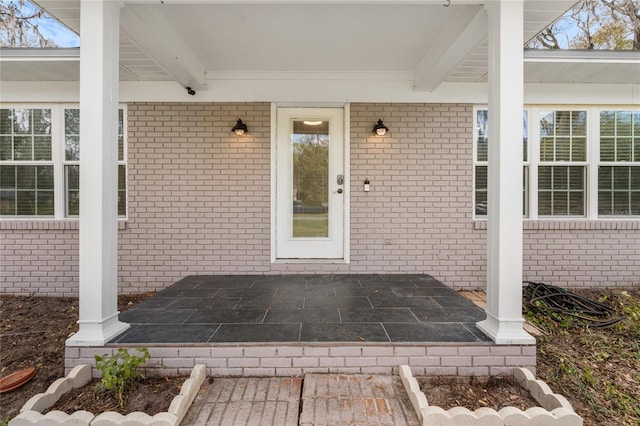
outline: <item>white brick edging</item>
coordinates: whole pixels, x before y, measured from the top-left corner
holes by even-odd
[[[448,411],[436,406],[429,406],[425,395],[420,390],[418,382],[414,377],[409,366],[401,365],[399,369],[399,374],[416,413],[423,426],[457,426],[461,425],[470,426],[528,426],[544,425],[549,426],[583,426],[583,419],[575,413],[571,405],[564,396],[553,393],[546,383],[540,380],[536,380],[532,373],[526,368],[514,368],[513,375],[516,382],[525,389],[529,391],[532,396],[542,407],[531,407],[525,411],[512,406],[504,407],[498,411],[485,407],[472,411],[463,407],[454,407]]]
[[[58,401],[62,395],[72,389],[84,386],[91,380],[91,365],[78,365],[66,377],[55,381],[45,392],[34,396],[22,407],[21,413],[9,422],[9,426],[48,425],[83,426],[113,426],[117,425],[138,426],[178,426],[186,414],[206,377],[206,367],[202,365],[195,365],[189,378],[183,383],[180,394],[173,399],[167,412],[158,413],[153,416],[140,412],[131,413],[125,416],[115,412],[105,412],[96,416],[88,411],[78,411],[70,415],[59,411],[53,411],[43,415],[42,411],[46,410]]]

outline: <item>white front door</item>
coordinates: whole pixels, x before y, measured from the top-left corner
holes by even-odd
[[[276,258],[281,259],[344,259],[344,212],[346,184],[344,162],[344,108],[277,108],[276,147]]]

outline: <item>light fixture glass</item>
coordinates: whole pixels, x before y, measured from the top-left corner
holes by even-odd
[[[248,131],[246,124],[245,125],[239,117],[236,124],[231,130],[233,132],[238,136],[241,136],[245,135]]]
[[[306,125],[315,126],[319,125],[323,123],[322,121],[304,121],[302,122]]]
[[[383,136],[387,133],[389,129],[384,125],[382,119],[379,119],[376,125],[375,125],[373,129],[373,133],[378,136]]]

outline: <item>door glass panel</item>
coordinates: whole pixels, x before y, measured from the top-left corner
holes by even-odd
[[[329,194],[329,121],[315,120],[293,120],[291,137],[293,174],[292,202],[293,206],[292,225],[292,238],[327,238],[329,234],[329,216],[328,212]]]

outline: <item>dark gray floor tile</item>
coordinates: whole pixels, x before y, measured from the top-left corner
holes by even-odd
[[[446,287],[446,285],[440,281],[436,279],[431,277],[431,278],[416,279],[412,280],[416,286],[417,287],[423,288],[428,287]]]
[[[137,303],[135,303],[133,309],[163,309],[167,307],[177,299],[170,297],[164,297],[155,296],[149,297],[144,299]]]
[[[312,297],[306,298],[304,308],[325,308],[329,307],[338,308],[371,308],[372,306],[367,297],[361,297],[345,296],[343,297]]]
[[[264,323],[301,323],[336,322],[340,322],[340,316],[337,308],[331,309],[287,309],[275,308],[268,311],[264,321]]]
[[[178,288],[170,287],[161,291],[157,293],[158,296],[163,297],[181,297],[204,298],[210,298],[215,296],[219,289],[203,288],[199,286],[196,288]]]
[[[181,324],[195,312],[195,309],[165,309],[161,310],[155,309],[130,309],[119,314],[119,320],[124,322],[138,324],[146,323],[147,324]]]
[[[333,287],[315,287],[307,288],[309,287],[295,288],[282,288],[278,287],[276,295],[280,297],[331,297],[335,296],[335,292]]]
[[[455,296],[434,296],[432,297],[435,302],[442,307],[446,309],[455,308],[472,308],[477,306],[474,303],[462,296],[456,294]]]
[[[394,297],[395,295],[391,289],[387,287],[379,288],[380,287],[357,288],[343,287],[335,288],[335,294],[337,297],[354,296],[367,296],[378,295],[382,297]]]
[[[484,320],[486,316],[485,312],[479,308],[464,308],[448,309],[438,308],[426,309],[412,308],[411,310],[420,322],[474,322]]]
[[[386,342],[390,341],[380,323],[306,323],[302,324],[301,341],[306,342],[320,341],[327,342],[339,341],[346,342],[365,342],[369,341]]]
[[[345,309],[341,308],[340,313],[341,321],[346,323],[351,322],[359,323],[372,322],[378,323],[385,322],[417,323],[418,321],[408,308],[390,309],[383,308],[369,309]]]
[[[196,311],[193,315],[189,317],[185,323],[231,323],[246,324],[244,323],[257,324],[262,323],[266,313],[266,310],[244,310],[240,309],[236,310],[227,309],[221,310],[202,309]]]
[[[216,295],[216,297],[225,298],[238,298],[242,297],[261,298],[267,298],[274,297],[276,293],[276,288],[244,288],[240,289],[236,288],[226,288],[224,289],[220,289]]]
[[[214,342],[299,342],[300,328],[300,324],[222,324],[209,341]]]
[[[253,284],[253,282],[231,281],[215,281],[213,282],[204,282],[197,287],[200,289],[239,289],[250,288]]]
[[[206,299],[194,298],[178,298],[168,307],[172,309],[183,309],[187,308],[202,309],[232,309],[237,305],[241,298],[210,298]]]
[[[421,308],[425,309],[432,308],[442,307],[434,301],[431,297],[413,297],[409,298],[395,297],[383,297],[374,295],[369,297],[372,304],[375,308]]]
[[[419,279],[420,279],[425,275],[419,274],[380,274],[380,279],[384,281],[409,281]]]
[[[402,288],[392,287],[394,293],[399,297],[414,297],[437,296],[442,296],[455,297],[459,296],[455,291],[445,287],[441,286],[442,287],[434,287],[412,288]]]
[[[486,335],[476,327],[476,322],[471,323],[467,323],[469,322],[461,324],[475,336],[477,337],[479,341],[486,342],[492,342],[492,340]]]
[[[142,325],[133,327],[114,340],[117,343],[194,343],[207,342],[219,326],[217,324],[197,325],[190,325],[183,324],[179,325]]]
[[[361,281],[362,287],[379,287],[383,286],[394,287],[404,287],[415,288],[417,287],[414,281],[389,281],[388,282],[382,281]]]
[[[350,287],[348,288],[361,287],[360,283],[357,277],[353,275],[333,275],[330,279],[326,280],[313,279],[307,281],[307,287],[311,288],[316,287],[333,287],[337,288]]]
[[[395,342],[480,342],[481,340],[461,323],[423,323],[413,324],[391,323],[383,323],[384,326],[391,340]]]
[[[275,308],[303,308],[304,304],[305,298],[301,297],[283,297],[261,298],[248,298],[242,298],[236,307],[236,309],[253,309],[260,308],[264,309]]]
[[[306,288],[306,284],[304,281],[296,283],[284,281],[265,282],[257,281],[250,287],[253,289],[260,289],[281,290],[289,290],[289,289],[293,290],[302,289]]]

